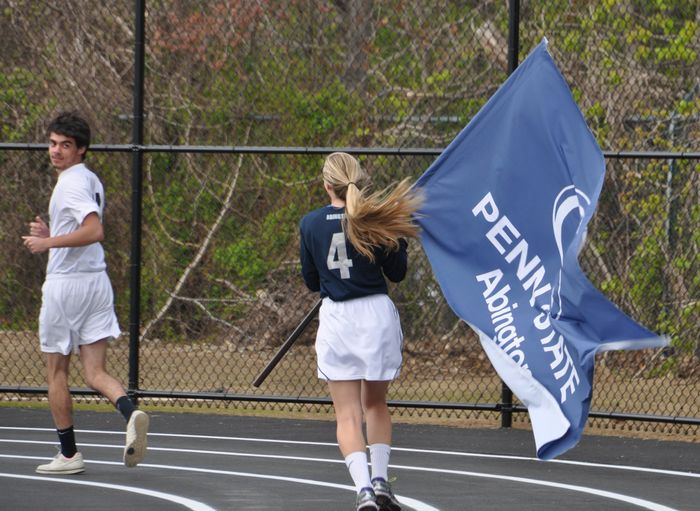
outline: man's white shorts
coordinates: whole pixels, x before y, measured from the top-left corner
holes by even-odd
[[[42,288],[42,304],[39,319],[39,335],[42,352],[68,354],[77,350],[80,345],[89,344],[107,338],[116,338],[121,334],[114,309],[112,285],[106,272],[88,273],[48,274]]]
[[[318,378],[325,380],[353,380],[386,381],[395,379],[399,375],[402,359],[401,351],[403,338],[398,311],[389,297],[385,293],[339,302],[335,302],[329,298],[324,298],[319,314],[319,326],[315,343],[318,365]]]

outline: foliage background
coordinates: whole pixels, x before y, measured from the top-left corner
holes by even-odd
[[[146,21],[145,144],[237,146],[443,148],[460,131],[507,76],[508,2],[492,0],[249,0],[148,0]],[[300,355],[282,365],[260,392],[247,383],[315,301],[299,279],[297,223],[303,214],[325,202],[319,179],[323,156],[279,153],[215,154],[153,152],[144,158],[141,388],[323,397],[325,391],[315,378],[311,324],[298,349]],[[700,343],[700,166],[697,159],[609,158],[606,181],[581,261],[591,280],[627,313],[651,329],[672,336],[672,347],[654,352],[607,353],[600,358],[593,409],[699,418]],[[521,4],[520,59],[546,35],[552,52],[602,150],[697,152],[700,132],[700,8],[695,0],[558,0],[546,2],[523,0]],[[0,130],[2,142],[44,142],[46,121],[59,110],[78,109],[92,122],[94,144],[127,144],[131,141],[134,38],[134,4],[126,0],[105,2],[0,0]],[[417,242],[412,244],[409,280],[390,291],[400,309],[406,337],[404,375],[391,389],[395,399],[464,403],[498,403],[500,388],[474,336],[447,308]],[[26,254],[19,240],[30,218],[45,211],[54,181],[44,153],[0,151],[0,205],[0,328],[23,355],[20,363],[4,367],[1,385],[43,384],[34,333],[46,258]],[[130,154],[119,152],[91,152],[88,162],[101,176],[107,189],[106,250],[123,330],[128,326],[130,210]],[[407,176],[418,177],[434,157],[368,154],[360,158],[379,187]],[[456,413],[401,408],[401,414]],[[121,359],[113,362],[125,378]]]

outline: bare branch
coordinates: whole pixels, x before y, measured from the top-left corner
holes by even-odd
[[[166,313],[181,290],[192,272],[196,268],[206,252],[215,234],[218,230],[231,206],[232,200],[241,168],[243,155],[241,153],[232,176],[229,182],[226,196],[218,215],[201,244],[197,252],[192,260],[187,266],[185,270],[169,295],[167,300],[155,316],[147,323],[142,332],[142,337],[145,339],[153,326],[159,322]],[[246,135],[246,141],[250,131],[250,127]]]

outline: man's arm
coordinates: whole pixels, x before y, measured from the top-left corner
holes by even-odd
[[[36,216],[34,222],[30,222],[29,226],[30,228],[30,236],[45,238],[50,237],[50,231],[48,226],[40,216]]]
[[[104,237],[103,227],[96,212],[87,215],[78,229],[70,233],[54,237],[46,236],[42,236],[43,229],[40,225],[34,226],[30,224],[30,235],[22,237],[24,245],[33,253],[42,253],[52,248],[77,247],[89,245],[93,243],[103,241]],[[45,225],[42,220],[41,224]]]

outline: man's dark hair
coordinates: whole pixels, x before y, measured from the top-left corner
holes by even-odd
[[[54,133],[68,137],[70,137],[74,139],[78,148],[86,147],[86,151],[84,157],[89,147],[91,134],[89,124],[85,119],[75,112],[61,112],[56,118],[52,120],[47,129],[47,135]]]

